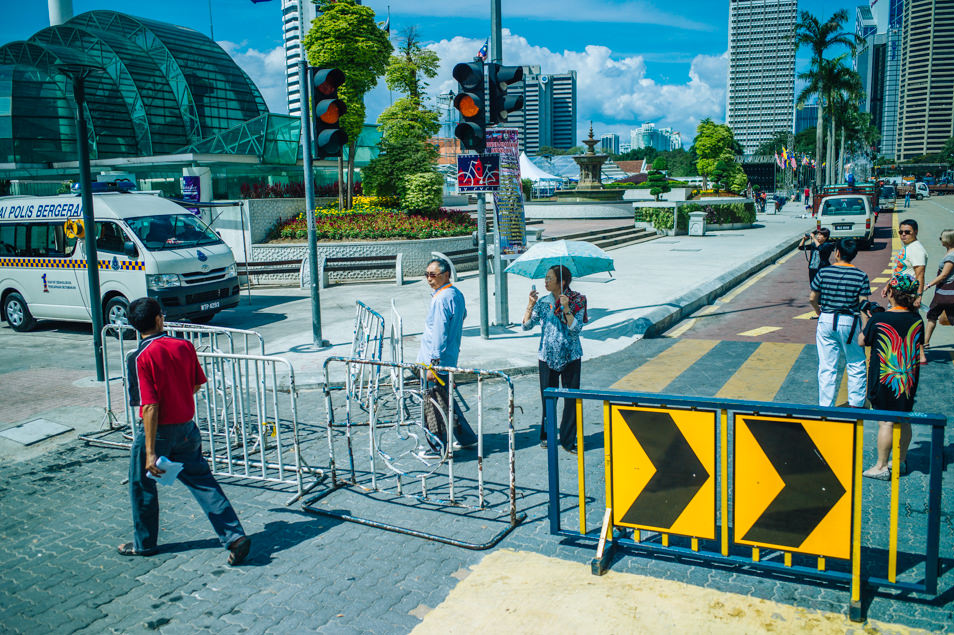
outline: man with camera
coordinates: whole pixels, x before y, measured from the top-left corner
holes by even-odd
[[[834,243],[828,242],[830,235],[830,230],[827,228],[820,228],[815,230],[810,234],[806,233],[801,240],[797,249],[807,252],[809,283],[813,282],[819,270],[830,265],[830,258],[835,246]]]
[[[855,341],[861,324],[859,314],[861,305],[872,292],[867,274],[851,264],[858,251],[857,242],[852,239],[840,239],[835,245],[832,255],[834,262],[831,266],[820,269],[811,283],[810,303],[818,316],[816,331],[816,344],[819,363],[818,374],[819,406],[835,406],[837,366],[841,352],[845,355],[849,398],[848,405],[852,407],[863,407],[866,399],[866,359],[863,348]]]

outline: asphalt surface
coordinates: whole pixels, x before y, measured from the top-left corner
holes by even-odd
[[[128,462],[125,452],[80,444],[71,433],[25,448],[0,444],[0,538],[0,631],[28,633],[59,632],[408,632],[441,603],[485,554],[302,512],[298,504],[285,505],[290,493],[230,478],[221,479],[254,543],[247,566],[230,568],[207,523],[183,487],[162,490],[161,553],[151,558],[122,558],[114,548],[131,537],[125,478]],[[583,388],[617,387],[694,395],[747,392],[765,400],[812,404],[815,398],[813,322],[793,319],[807,310],[807,278],[798,253],[744,289],[718,303],[677,336],[618,340],[606,354],[583,362]],[[82,429],[97,429],[102,417],[103,390],[90,380],[89,328],[56,324],[30,334],[13,334],[5,325],[0,328],[0,400],[4,405],[3,428],[40,415]],[[537,376],[515,376],[515,435],[518,506],[528,518],[500,543],[500,547],[533,552],[578,563],[583,577],[594,550],[550,536],[546,520],[547,461],[537,442],[539,415]],[[613,570],[672,580],[697,587],[843,614],[847,588],[742,570],[622,554],[612,562]],[[869,593],[866,613],[872,619],[939,632],[952,631],[954,529],[949,466],[945,474],[941,532],[942,573],[937,598],[887,592]],[[462,517],[342,490],[325,496],[321,505],[384,521],[483,542],[501,528],[498,518]],[[925,521],[920,499],[926,482],[923,440],[916,436],[912,449],[912,474],[902,480],[902,576],[917,576],[915,551]],[[488,496],[495,512],[503,511],[506,479],[505,391],[500,383],[486,386],[486,427]],[[952,329],[939,327],[918,395],[917,409],[951,415]],[[587,516],[592,528],[601,518],[602,427],[599,405],[587,405],[584,459],[589,476]],[[305,389],[298,395],[304,453],[313,465],[328,466],[322,393]],[[927,238],[954,224],[954,205],[942,198],[913,204],[931,260],[927,274],[932,274],[939,255]],[[885,490],[866,484],[865,538],[885,541]],[[577,523],[575,457],[560,453],[562,494],[567,503],[566,524]],[[871,275],[887,263],[887,248],[869,252]],[[754,378],[746,379],[752,355],[764,345],[766,354]],[[473,457],[463,454],[457,467],[467,479],[475,472]],[[946,464],[954,457],[954,436],[948,428],[945,438]],[[461,388],[471,408],[476,406],[472,385]],[[692,300],[700,306],[717,298],[708,291]],[[752,337],[739,334],[762,327],[780,327]],[[873,428],[865,431],[866,452],[873,448]],[[357,448],[368,446],[359,430],[354,441]],[[688,314],[697,308],[687,302],[678,309]],[[774,262],[786,253],[762,255]],[[338,452],[345,439],[336,430]],[[692,251],[669,254],[681,259]]]

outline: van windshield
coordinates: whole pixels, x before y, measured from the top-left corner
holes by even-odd
[[[147,216],[126,219],[126,223],[139,238],[147,249],[151,251],[157,251],[165,249],[176,249],[221,243],[221,239],[204,223],[194,215],[187,213],[182,214]]]
[[[825,201],[821,211],[822,216],[866,215],[866,211],[863,198],[848,198],[830,199]]]
[[[895,198],[896,196],[895,188],[892,186],[882,186],[881,198]]]

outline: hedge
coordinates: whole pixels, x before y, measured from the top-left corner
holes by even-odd
[[[689,203],[679,206],[678,229],[688,229],[689,212],[706,211],[706,223],[718,225],[739,223],[743,224],[754,223],[756,216],[754,202],[732,202],[730,203]],[[651,222],[654,228],[661,230],[672,229],[673,219],[671,207],[637,207],[635,211],[635,221],[640,222]]]

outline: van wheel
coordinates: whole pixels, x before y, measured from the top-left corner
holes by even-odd
[[[917,196],[916,194],[916,200],[921,201],[919,200],[923,200],[923,196],[922,194],[918,194]]]
[[[5,299],[3,303],[3,315],[6,320],[12,329],[17,332],[26,332],[30,330],[35,326],[36,322],[29,310],[27,304],[21,295],[16,292],[11,292]]]
[[[107,303],[104,310],[104,320],[105,324],[122,325],[129,326],[128,315],[129,302],[122,296],[117,296],[110,299]],[[114,331],[117,338],[121,332],[124,334],[124,339],[131,339],[135,337],[135,331],[131,330],[118,330]]]

